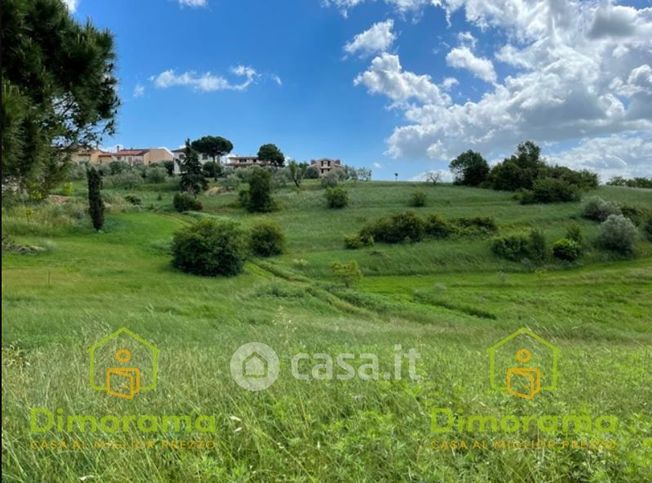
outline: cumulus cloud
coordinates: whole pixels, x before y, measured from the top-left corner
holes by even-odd
[[[254,83],[259,76],[253,68],[241,65],[232,68],[231,73],[236,76],[245,78],[242,82],[234,83],[219,75],[215,75],[209,72],[202,74],[198,74],[193,71],[186,72],[179,74],[170,69],[150,78],[157,88],[167,88],[177,86],[186,86],[202,92],[210,92],[224,90],[229,90],[242,91],[247,89],[250,85]]]
[[[143,96],[145,92],[145,88],[143,85],[139,84],[138,84],[134,87],[133,96],[133,97],[137,98]]]
[[[64,3],[70,12],[73,13],[75,12],[79,3],[79,0],[62,0],[64,1]]]
[[[344,46],[344,50],[351,55],[357,54],[363,56],[388,51],[396,39],[396,35],[392,30],[395,22],[391,19],[385,21],[377,23],[367,30],[357,35],[349,42]]]
[[[487,82],[494,83],[498,79],[492,62],[488,59],[481,57],[477,57],[468,46],[464,46],[453,48],[447,55],[446,60],[448,65],[457,68],[466,69],[473,73],[473,75]]]
[[[392,6],[400,13],[417,12],[429,5],[439,5],[441,0],[385,0],[385,3]],[[322,4],[326,6],[332,6],[338,8],[345,18],[349,10],[363,3],[368,0],[323,0]]]
[[[652,8],[617,7],[605,2],[599,4],[578,1],[500,0],[442,0],[441,5],[449,15],[463,8],[466,20],[481,30],[495,29],[505,43],[496,47],[494,60],[511,65],[512,73],[498,82],[491,60],[475,56],[473,40],[465,34],[459,37],[460,45],[447,54],[447,62],[451,65],[468,69],[481,78],[495,84],[481,96],[463,103],[453,103],[445,91],[451,84],[436,85],[429,76],[402,69],[399,56],[386,53],[376,56],[367,69],[355,78],[355,84],[365,86],[371,94],[384,95],[391,101],[391,106],[402,110],[405,121],[388,137],[388,151],[392,156],[419,159],[426,155],[435,160],[449,160],[467,149],[479,150],[491,159],[512,152],[517,143],[529,139],[550,146],[553,152],[558,143],[588,145],[591,138],[612,140],[618,135],[623,149],[628,142],[642,149],[649,143],[639,136],[652,128]],[[576,156],[589,153],[577,147]],[[647,174],[652,173],[648,155]],[[627,163],[632,157],[620,156]]]
[[[200,7],[205,7],[209,4],[207,0],[178,0],[179,4],[183,7],[184,6],[195,8]]]

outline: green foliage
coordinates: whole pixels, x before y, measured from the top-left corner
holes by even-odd
[[[201,163],[200,162],[196,151],[192,148],[189,140],[186,140],[186,142],[183,161],[181,163],[181,170],[180,191],[187,191],[196,195],[207,188],[208,184],[204,176]]]
[[[229,140],[219,136],[204,136],[196,140],[192,141],[191,145],[192,149],[199,153],[209,156],[212,158],[213,163],[215,163],[217,157],[223,156],[231,152],[233,148],[233,144]],[[212,175],[206,175],[210,177],[215,177],[214,171]]]
[[[341,178],[340,174],[338,169],[334,169],[321,176],[320,184],[324,188],[333,188],[337,186]]]
[[[426,230],[426,225],[424,221],[412,212],[404,212],[380,219],[373,223],[366,225],[361,232],[361,236],[367,237],[372,236],[374,241],[393,244],[405,241],[416,242],[422,241],[425,236]]]
[[[72,196],[74,193],[74,186],[72,182],[65,182],[62,188],[62,194],[65,196]]]
[[[203,164],[202,168],[202,172],[204,176],[208,178],[212,178],[216,180],[223,175],[224,170],[221,165],[214,161],[210,161]]]
[[[600,226],[600,230],[597,241],[598,245],[602,248],[616,252],[625,255],[631,255],[634,251],[635,243],[638,236],[638,231],[632,221],[622,215],[615,215],[611,214]]]
[[[357,249],[365,247],[373,246],[374,242],[373,237],[370,233],[366,232],[362,232],[354,235],[347,236],[344,238],[344,242],[345,248],[350,249]]]
[[[173,204],[174,208],[177,212],[194,211],[201,211],[203,208],[202,203],[198,200],[192,194],[188,192],[176,192],[173,198]]]
[[[289,174],[291,179],[298,189],[300,187],[303,180],[306,175],[308,167],[308,163],[298,163],[295,161],[291,161],[288,165]]]
[[[119,188],[132,190],[145,182],[143,178],[133,170],[129,170],[112,175],[103,178],[105,188]]]
[[[250,235],[250,247],[253,254],[263,257],[268,257],[283,254],[285,245],[285,237],[280,226],[274,223],[260,223],[252,228]]]
[[[409,201],[409,206],[416,207],[423,207],[425,206],[427,201],[427,197],[425,193],[422,191],[417,191],[413,193],[412,194]]]
[[[584,238],[582,234],[580,226],[576,223],[572,223],[574,224],[569,225],[566,231],[566,238],[573,241],[581,247],[584,242]]]
[[[606,220],[611,215],[618,215],[622,214],[621,210],[617,203],[612,201],[606,201],[599,197],[591,197],[583,207],[582,217],[592,220],[602,222]]]
[[[102,182],[102,178],[95,168],[92,167],[87,170],[88,186],[88,192],[89,212],[93,227],[99,231],[104,226],[104,209],[105,209],[101,194]]]
[[[340,209],[345,207],[349,204],[348,192],[344,189],[340,187],[335,187],[331,188],[327,188],[324,194],[326,199],[328,208],[335,209]]]
[[[145,172],[145,178],[146,182],[154,184],[166,182],[167,178],[167,169],[160,167],[148,167]]]
[[[284,165],[285,159],[284,155],[281,151],[276,145],[272,144],[263,144],[259,149],[257,156],[262,161],[266,161],[270,162],[274,166],[281,167]]]
[[[172,177],[174,174],[175,165],[175,161],[164,161],[163,160],[162,165],[166,171],[168,176]]]
[[[624,204],[620,206],[621,211],[622,215],[631,220],[635,225],[640,226],[650,217],[652,216],[652,212],[648,209],[633,205]]]
[[[449,169],[453,172],[455,179],[455,184],[470,186],[478,186],[486,181],[490,171],[489,165],[480,153],[470,150],[461,154],[449,164]]]
[[[473,217],[469,218],[461,217],[453,220],[453,223],[458,227],[460,234],[471,235],[486,235],[493,234],[498,232],[498,227],[494,218],[490,217]]]
[[[320,177],[320,172],[318,168],[315,166],[311,165],[307,167],[304,178],[307,179],[319,179]]]
[[[568,202],[579,201],[581,197],[578,187],[562,179],[548,177],[534,180],[532,190],[526,190],[521,198],[521,204],[540,203],[545,203]]]
[[[580,258],[582,251],[581,244],[572,239],[567,238],[563,238],[556,241],[553,245],[552,249],[554,257],[560,260],[571,262],[575,261]]]
[[[176,268],[188,273],[207,276],[232,276],[241,272],[245,263],[247,250],[244,235],[238,224],[230,221],[217,222],[212,220],[204,219],[175,233],[172,246],[173,264]]]
[[[647,240],[652,242],[652,216],[647,219],[643,225],[643,232],[644,236]]]
[[[42,199],[65,178],[69,161],[70,150],[78,146],[97,145],[104,134],[114,133],[114,120],[119,102],[117,94],[117,81],[114,74],[115,58],[112,34],[107,31],[100,31],[88,21],[78,24],[62,2],[57,0],[7,0],[2,3],[2,28],[0,34],[2,49],[1,77],[2,81],[1,141],[2,145],[2,185],[14,184],[21,191],[25,191],[34,199]]]
[[[114,175],[127,171],[131,170],[131,169],[130,165],[126,162],[122,161],[111,161],[108,166],[109,168],[109,174]]]
[[[456,226],[448,221],[443,217],[437,214],[431,214],[426,220],[426,224],[425,229],[427,234],[437,239],[447,238],[457,232]]]
[[[274,210],[274,202],[271,194],[272,190],[271,183],[271,173],[267,170],[256,167],[252,172],[249,181],[249,187],[248,191],[240,191],[240,203],[250,212],[269,212]]]
[[[515,154],[496,165],[491,169],[490,176],[490,180],[494,189],[509,191],[516,191],[520,189],[532,189],[534,181],[538,176],[540,171],[545,168],[545,164],[540,158],[540,148],[529,140],[524,143],[519,145]]]
[[[491,244],[491,249],[494,254],[502,258],[514,261],[519,261],[528,257],[530,240],[528,234],[522,233],[516,233],[494,238]]]
[[[634,188],[641,188],[652,189],[652,178],[640,177],[635,178],[631,179],[626,179],[620,176],[617,176],[610,179],[607,183],[607,185],[616,186],[622,186]]]
[[[331,270],[335,277],[346,287],[351,287],[359,282],[362,278],[362,273],[356,260],[351,262],[345,263],[336,262],[331,265]]]
[[[131,204],[135,206],[139,206],[142,205],[142,199],[135,195],[129,194],[124,196],[124,199]]]
[[[536,229],[532,229],[529,234],[528,247],[528,254],[531,259],[537,262],[541,262],[545,260],[547,256],[546,240],[545,236],[541,230]]]

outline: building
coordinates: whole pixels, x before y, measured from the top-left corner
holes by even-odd
[[[321,159],[319,160],[312,160],[310,166],[318,169],[320,176],[323,176],[329,172],[334,169],[340,169],[344,168],[339,159],[335,160],[331,159]]]
[[[153,148],[135,149],[119,149],[113,152],[96,149],[80,149],[72,152],[72,161],[80,164],[103,165],[107,165],[114,161],[125,162],[132,166],[141,165],[149,165],[155,163],[160,163],[166,161],[172,161],[174,158],[173,154],[166,148]]]
[[[270,165],[269,161],[261,160],[256,156],[239,156],[236,155],[232,156],[228,156],[226,166],[233,168],[240,168],[256,166],[266,166]]]
[[[181,166],[185,159],[185,147],[180,147],[182,148],[175,149],[171,151],[173,156],[174,166],[174,174],[181,174]],[[212,157],[208,155],[200,153],[197,153],[199,162],[203,165],[208,162],[212,161]],[[222,161],[219,157],[215,160],[220,164],[222,164]]]
[[[111,153],[97,149],[79,149],[72,152],[71,157],[72,161],[79,164],[87,164],[96,165],[107,164],[111,162]]]

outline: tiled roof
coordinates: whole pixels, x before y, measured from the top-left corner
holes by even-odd
[[[121,156],[138,156],[146,154],[151,149],[123,149],[118,151],[114,154]]]

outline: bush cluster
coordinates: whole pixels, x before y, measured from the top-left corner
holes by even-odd
[[[370,237],[375,241],[387,243],[399,243],[407,240],[411,242],[420,242],[425,236],[425,222],[412,212],[404,212],[380,219],[363,227],[360,236],[368,239]]]
[[[177,232],[174,236],[172,247],[173,259],[173,265],[182,271],[198,275],[211,276],[223,275],[228,276],[236,275],[242,271],[246,258],[247,252],[244,234],[236,223],[227,221],[202,220]]]
[[[422,207],[426,206],[427,198],[426,194],[424,192],[420,191],[415,191],[411,196],[409,201],[409,205],[413,207]]]
[[[349,200],[348,196],[348,192],[344,189],[340,187],[334,187],[330,188],[327,188],[325,192],[325,196],[327,203],[328,208],[335,209],[339,209],[348,206]]]
[[[492,217],[473,217],[469,218],[458,218],[453,220],[453,222],[457,227],[460,234],[467,235],[488,235],[496,233],[498,229],[496,222]]]
[[[142,204],[142,199],[135,195],[129,194],[124,196],[125,201],[135,206],[138,206]]]
[[[544,203],[567,202],[579,201],[581,197],[579,188],[575,185],[563,179],[557,178],[542,178],[534,181],[532,190],[524,190],[521,195],[520,200],[521,204]]]
[[[374,243],[373,234],[366,232],[361,233],[345,237],[344,241],[346,249],[357,249],[370,246],[373,246]]]
[[[556,241],[553,245],[552,249],[554,257],[560,260],[571,262],[575,261],[581,256],[582,250],[581,245],[573,239],[563,238]]]
[[[638,231],[633,222],[624,216],[612,214],[600,225],[600,230],[597,242],[599,247],[625,255],[629,255],[633,253],[636,240],[638,236]]]
[[[494,238],[491,244],[491,249],[494,254],[502,258],[515,261],[519,261],[526,259],[540,262],[545,260],[547,252],[545,238],[542,232],[536,229],[526,233],[516,233]]]
[[[583,207],[582,217],[592,220],[602,222],[606,220],[611,215],[621,215],[622,213],[620,208],[617,203],[605,200],[599,197],[591,197]]]
[[[252,253],[258,256],[267,257],[283,254],[285,243],[285,237],[281,229],[278,225],[271,223],[262,223],[253,227],[250,233],[250,248]]]
[[[438,239],[446,238],[454,234],[458,231],[456,226],[438,214],[431,214],[426,220],[426,232],[428,235]]]
[[[179,192],[174,195],[173,201],[173,205],[176,211],[180,212],[191,211],[201,211],[203,207],[200,201],[199,201],[191,194],[187,192]]]

